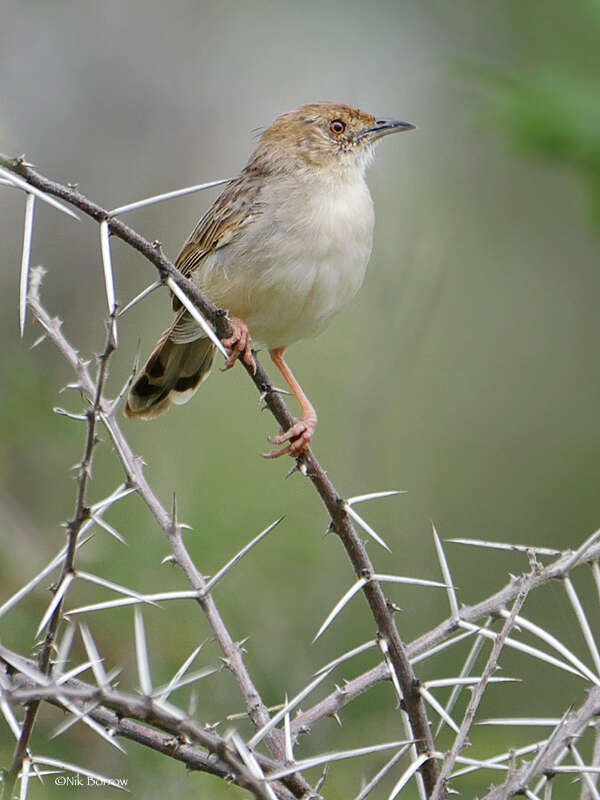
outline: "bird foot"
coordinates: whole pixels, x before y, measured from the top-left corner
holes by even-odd
[[[232,335],[222,340],[222,342],[229,352],[229,356],[224,366],[221,371],[227,371],[232,367],[241,355],[243,362],[251,368],[253,374],[256,374],[256,363],[251,350],[251,339],[249,330],[244,321],[236,317],[229,317],[229,321],[233,330]]]
[[[281,445],[289,441],[288,445],[280,449],[275,449],[267,453],[262,453],[263,457],[273,459],[288,454],[293,457],[297,457],[308,448],[315,431],[317,421],[316,416],[310,415],[304,415],[296,420],[289,429],[276,436],[267,437],[272,444]]]

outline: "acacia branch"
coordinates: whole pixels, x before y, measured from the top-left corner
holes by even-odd
[[[471,697],[451,749],[446,755],[443,762],[437,784],[432,795],[432,800],[440,800],[446,790],[448,781],[456,763],[457,758],[467,743],[468,735],[489,680],[497,667],[499,656],[521,610],[530,589],[530,584],[534,572],[524,577],[521,588],[513,605],[510,615],[506,620],[501,632],[496,638],[485,667],[477,684],[473,689]]]
[[[205,593],[206,580],[195,565],[182,539],[182,526],[164,508],[150,487],[144,475],[141,458],[135,456],[114,417],[115,407],[103,397],[97,399],[97,412],[112,440],[126,474],[128,483],[139,495],[148,507],[170,544],[175,561],[182,569],[191,585],[198,593],[197,599],[224,654],[227,667],[232,671],[245,699],[249,716],[257,729],[270,721],[270,715],[244,663],[240,645],[233,640],[222,618],[210,593]],[[59,320],[51,318],[41,303],[39,296],[39,285],[43,271],[40,267],[33,271],[28,302],[34,314],[51,340],[66,359],[77,376],[79,390],[90,400],[96,397],[95,389],[86,365],[63,334]],[[265,739],[275,758],[283,758],[284,748],[281,733],[273,729]],[[284,779],[298,797],[312,790],[309,784],[300,776],[294,775]]]
[[[254,793],[256,797],[265,798],[264,787],[241,762],[227,738],[221,736],[179,713],[135,695],[116,690],[108,686],[98,687],[77,679],[71,679],[59,685],[39,685],[30,676],[18,671],[14,665],[21,660],[34,668],[34,663],[0,645],[0,657],[14,673],[8,679],[11,687],[2,689],[2,699],[14,705],[45,702],[72,713],[74,707],[115,734],[157,751],[183,763],[190,769],[206,772],[228,780]],[[257,759],[264,772],[273,772],[286,766],[282,762],[257,753]],[[292,800],[297,796],[279,782],[274,782],[272,786],[282,800]],[[70,709],[65,708],[64,698],[69,700]]]
[[[99,358],[98,376],[90,400],[91,406],[86,412],[87,432],[83,456],[78,468],[77,491],[74,515],[67,525],[67,548],[60,576],[53,589],[54,593],[58,592],[65,580],[71,579],[74,573],[74,562],[78,537],[84,523],[89,519],[90,513],[86,500],[94,452],[97,442],[96,430],[97,420],[107,375],[108,362],[115,348],[111,325],[109,325],[105,347]],[[39,707],[39,701],[34,701],[28,705],[10,767],[5,772],[3,782],[3,798],[10,798],[24,758],[27,752]],[[54,609],[50,618],[45,638],[38,657],[38,664],[42,673],[48,675],[51,667],[51,657],[66,595],[66,591]]]
[[[533,762],[526,762],[518,769],[511,773],[504,783],[498,786],[493,787],[481,800],[508,800],[513,797],[526,794],[527,783],[534,777],[545,775],[550,780],[554,774],[553,766],[566,747],[580,737],[592,719],[600,715],[600,687],[595,686],[590,690],[585,702],[576,710],[569,713],[566,717],[560,731],[543,754],[542,758],[538,758],[534,771],[530,770]]]
[[[338,535],[358,577],[366,580],[363,591],[381,637],[387,646],[388,657],[402,692],[402,707],[408,717],[418,753],[424,754],[433,752],[433,741],[425,707],[418,689],[417,680],[380,583],[372,578],[375,571],[362,541],[356,531],[342,498],[312,452],[308,450],[297,459],[298,469],[312,481],[330,516],[331,527]],[[152,244],[120,220],[109,215],[108,211],[94,203],[74,189],[49,180],[20,159],[11,159],[0,154],[0,164],[21,176],[38,189],[67,201],[98,222],[107,221],[111,234],[130,244],[154,264],[163,284],[170,276],[213,325],[220,339],[231,336],[231,329],[225,313],[208,300],[189,279],[185,278],[165,256],[157,243]],[[258,362],[255,374],[248,365],[243,365],[275,418],[284,430],[293,425],[293,418],[281,396],[275,392],[266,372]],[[431,795],[439,774],[439,768],[434,758],[428,758],[420,768],[427,794]],[[174,548],[180,549],[180,531],[173,525],[169,538]],[[271,736],[271,743],[278,753],[278,742]],[[190,574],[197,572],[189,559]],[[254,709],[250,708],[251,716],[254,722]]]
[[[595,728],[594,745],[591,764],[596,767],[600,767],[600,722],[595,722]],[[594,800],[592,790],[586,782],[582,782],[582,788],[580,798],[580,800]],[[598,776],[597,774],[590,776],[594,787],[596,787]]]
[[[407,652],[411,660],[450,638],[459,629],[459,622],[475,623],[480,619],[488,617],[497,617],[507,604],[515,600],[523,589],[524,583],[528,581],[529,592],[553,580],[561,579],[574,568],[600,559],[600,543],[597,543],[581,554],[577,560],[573,562],[573,552],[567,551],[550,564],[544,567],[538,566],[533,574],[511,579],[503,588],[476,604],[461,607],[458,617],[451,616],[427,632],[407,644]],[[338,688],[317,703],[301,712],[292,723],[292,733],[296,736],[322,719],[336,715],[342,708],[364,692],[383,681],[390,680],[389,672],[385,664],[378,664],[355,678],[344,683],[343,689]]]

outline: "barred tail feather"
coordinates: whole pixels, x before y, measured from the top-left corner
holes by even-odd
[[[174,342],[170,336],[172,328],[161,339],[142,370],[135,378],[129,391],[124,412],[127,417],[132,418],[152,419],[167,410],[171,403],[178,404],[186,403],[194,394],[203,380],[208,376],[214,359],[215,347],[208,338],[201,338],[187,342]]]

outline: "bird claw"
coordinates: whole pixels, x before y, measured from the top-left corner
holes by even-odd
[[[222,342],[229,352],[229,356],[224,366],[221,371],[226,371],[232,368],[240,356],[245,364],[250,367],[253,375],[256,375],[256,363],[251,348],[251,339],[248,327],[242,320],[236,317],[230,317],[229,321],[233,329],[232,335],[222,340]]]
[[[265,458],[274,459],[286,454],[295,458],[308,449],[316,427],[316,418],[310,417],[302,417],[295,421],[289,429],[273,437],[267,437],[272,444],[281,445],[289,441],[288,445],[280,449],[275,449],[261,455]]]

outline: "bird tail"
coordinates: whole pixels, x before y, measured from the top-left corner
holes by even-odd
[[[144,367],[135,378],[129,391],[124,411],[126,417],[133,418],[152,419],[167,410],[171,403],[184,404],[193,396],[200,384],[209,374],[215,356],[215,347],[208,338],[198,336],[201,330],[197,324],[184,312],[178,316],[173,324],[165,332],[157,344]],[[197,338],[190,340],[195,333]]]

